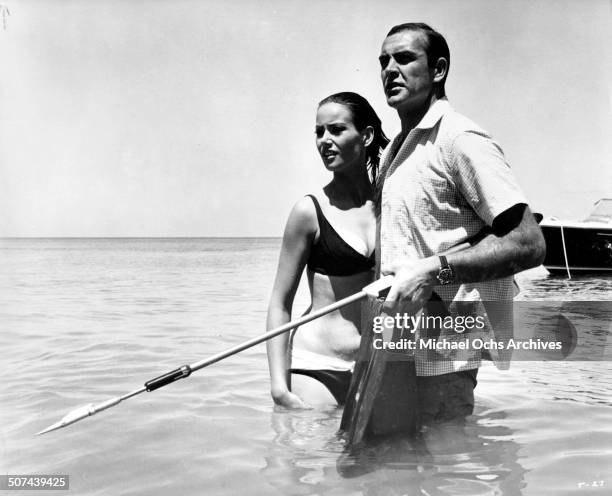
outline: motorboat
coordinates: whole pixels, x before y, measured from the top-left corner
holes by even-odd
[[[543,219],[540,223],[546,243],[547,253],[543,264],[547,270],[553,274],[567,274],[570,278],[572,273],[578,274],[612,274],[612,198],[605,198],[597,201],[591,214],[584,221],[564,221],[554,218]]]

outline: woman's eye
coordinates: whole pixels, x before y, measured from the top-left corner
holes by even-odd
[[[334,126],[330,127],[330,133],[336,135],[340,134],[344,129],[344,127],[338,126]]]
[[[321,138],[323,134],[323,129],[320,128],[316,128],[315,130],[315,134],[317,138]]]

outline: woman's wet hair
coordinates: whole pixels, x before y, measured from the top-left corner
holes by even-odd
[[[372,185],[375,185],[381,156],[382,152],[389,142],[389,140],[383,132],[380,119],[372,107],[366,99],[357,93],[351,92],[340,92],[331,95],[320,101],[318,107],[328,103],[334,103],[342,105],[348,108],[352,116],[353,123],[358,131],[364,131],[369,125],[374,129],[373,139],[366,149],[366,164],[369,172]]]

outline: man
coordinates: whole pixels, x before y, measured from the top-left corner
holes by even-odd
[[[474,316],[484,319],[483,337],[511,330],[511,318],[497,311],[487,312],[490,302],[511,302],[513,297],[513,274],[541,264],[545,253],[543,237],[499,147],[488,134],[471,121],[454,111],[446,98],[444,86],[450,63],[449,49],[443,36],[425,24],[409,23],[393,27],[383,42],[380,55],[381,77],[388,104],[397,110],[401,123],[401,132],[388,147],[382,162],[378,185],[380,197],[380,267],[382,274],[395,274],[395,280],[383,306],[386,314],[414,314],[424,307],[434,290],[444,301],[452,314],[456,316],[459,301],[470,301]],[[415,359],[420,422],[424,424],[472,414],[473,392],[481,356],[479,351],[439,353],[438,359],[416,346]],[[455,340],[460,337],[456,331],[442,329],[439,340]],[[467,243],[480,233],[488,233],[477,242]],[[425,334],[424,329],[416,329],[416,339]]]

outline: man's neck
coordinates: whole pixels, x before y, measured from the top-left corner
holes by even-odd
[[[398,113],[401,123],[401,131],[403,135],[406,135],[419,124],[422,119],[428,111],[439,99],[435,94],[432,94],[424,104],[423,106],[418,109],[414,109],[404,112],[400,109],[398,109]]]

